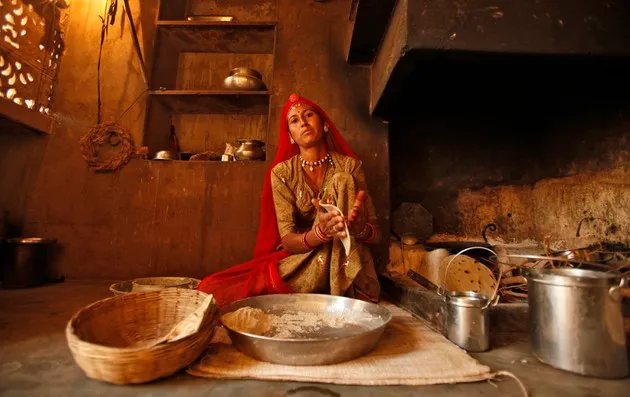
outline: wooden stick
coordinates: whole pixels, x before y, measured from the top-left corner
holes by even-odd
[[[506,284],[504,285],[513,284],[526,284],[526,280],[525,277],[521,276],[515,276],[511,277],[504,278],[501,280],[501,284]]]
[[[149,80],[147,71],[143,56],[141,50],[139,41],[137,35],[133,19],[129,5],[129,0],[124,0],[124,6],[130,25],[133,40],[135,49],[140,63],[140,67],[142,74],[144,82],[148,85],[149,84]]]
[[[525,293],[521,293],[508,290],[504,290],[506,291],[502,291],[503,294],[522,298],[526,298],[529,296]]]

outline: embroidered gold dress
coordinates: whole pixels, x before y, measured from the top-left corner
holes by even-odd
[[[311,200],[316,197],[325,203],[334,204],[347,216],[355,200],[357,191],[364,190],[366,194],[363,204],[368,222],[375,224],[377,220],[373,203],[368,193],[361,161],[331,151],[332,165],[327,165],[324,181],[319,191],[308,182],[298,156],[278,164],[272,169],[271,182],[279,232],[281,237],[310,230],[317,219],[317,211]],[[325,293],[378,301],[380,293],[380,288],[371,253],[366,245],[351,237],[351,246],[350,253],[347,258],[342,243],[338,238],[322,245],[307,253],[295,254],[279,262],[279,274],[295,292]]]

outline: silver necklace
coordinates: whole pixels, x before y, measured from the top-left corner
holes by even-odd
[[[317,167],[321,165],[326,161],[332,166],[333,164],[332,159],[329,153],[327,153],[325,157],[321,159],[314,162],[306,161],[308,160],[303,159],[301,155],[299,155],[299,158],[303,167],[309,166],[309,170],[312,171],[314,170],[314,167]]]

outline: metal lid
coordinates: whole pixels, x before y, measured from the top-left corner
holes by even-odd
[[[12,238],[5,240],[10,244],[51,244],[56,242],[56,239],[46,238]]]
[[[560,269],[552,269],[532,270],[527,275],[528,280],[547,284],[569,286],[608,286],[619,283],[620,277],[617,273],[600,271],[570,268],[562,268]]]
[[[445,294],[447,302],[458,306],[469,307],[483,307],[487,305],[489,300],[486,296],[475,292],[469,291],[452,291]]]

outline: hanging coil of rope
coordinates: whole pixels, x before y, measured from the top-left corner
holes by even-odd
[[[102,24],[97,69],[97,124],[89,128],[88,132],[81,137],[79,142],[81,155],[91,169],[101,172],[109,172],[119,170],[133,158],[148,158],[148,148],[142,147],[136,150],[134,140],[128,129],[118,123],[123,117],[139,99],[150,90],[144,90],[114,122],[101,122],[101,94],[100,90],[101,60],[102,51],[109,24],[113,25],[115,21],[118,1],[114,0],[110,3],[106,1],[104,16],[100,17]],[[107,156],[102,155],[104,151],[108,152]]]

